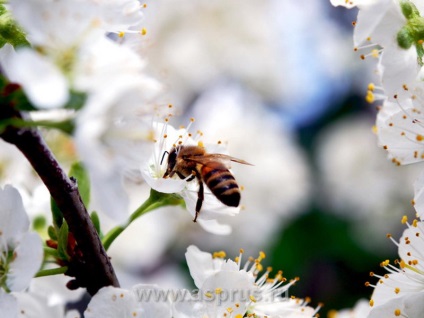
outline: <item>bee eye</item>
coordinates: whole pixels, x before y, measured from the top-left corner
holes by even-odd
[[[175,163],[176,161],[177,156],[177,152],[175,151],[171,151],[168,156],[168,163]]]

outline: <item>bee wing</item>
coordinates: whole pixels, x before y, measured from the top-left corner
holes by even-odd
[[[223,169],[229,169],[231,166],[231,161],[236,162],[242,164],[251,165],[253,165],[243,160],[236,158],[223,154],[205,154],[201,156],[193,156],[185,158],[185,160],[187,160],[195,162],[212,168]]]

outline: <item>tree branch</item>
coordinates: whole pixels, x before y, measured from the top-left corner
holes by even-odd
[[[60,166],[41,136],[37,129],[30,128],[18,128],[8,126],[0,135],[5,141],[15,145],[25,156],[29,161],[48,189],[52,197],[61,211],[77,244],[79,258],[71,265],[68,274],[75,277],[76,281],[73,287],[86,287],[88,292],[93,296],[101,287],[112,285],[118,287],[119,283],[117,279],[109,259],[101,243],[100,239],[81,199],[78,189],[77,183],[73,178],[69,178]],[[0,119],[4,119],[14,117],[22,118],[21,114],[8,105],[0,105]]]

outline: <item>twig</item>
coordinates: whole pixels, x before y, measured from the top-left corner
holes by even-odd
[[[67,176],[44,141],[38,130],[31,128],[19,128],[8,126],[0,135],[5,141],[15,145],[25,156],[43,181],[62,213],[77,244],[79,257],[70,267],[67,274],[75,277],[76,281],[73,287],[86,287],[88,292],[93,295],[102,287],[111,285],[118,287],[119,283],[114,272],[113,268],[79,194],[77,183],[74,179]],[[0,108],[0,119],[13,118],[22,118],[20,113],[16,111],[9,105],[2,104]]]

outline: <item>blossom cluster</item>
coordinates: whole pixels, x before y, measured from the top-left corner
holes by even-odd
[[[230,161],[247,164],[244,160],[228,156],[224,143],[204,144],[201,131],[193,136],[189,127],[176,129],[169,124],[171,105],[164,106],[157,100],[162,86],[146,72],[146,60],[135,50],[147,32],[143,25],[143,10],[148,6],[136,0],[89,1],[73,0],[12,0],[0,4],[0,78],[5,107],[11,107],[13,114],[0,123],[0,136],[9,129],[43,127],[59,129],[68,135],[62,145],[82,162],[70,167],[72,179],[78,185],[81,202],[92,218],[93,228],[106,252],[118,236],[143,214],[160,207],[174,205],[183,207],[204,230],[214,234],[230,234],[231,225],[219,223],[222,218],[238,215],[241,206],[226,206],[207,185],[201,193],[203,184],[196,166],[188,172],[169,171],[170,157],[177,146],[194,146],[218,158],[216,163],[191,159],[197,165],[205,165],[211,171],[220,170],[232,180]],[[28,208],[33,203],[19,187],[27,188],[34,175],[32,170],[18,186],[7,185],[0,189],[0,313],[2,317],[80,317],[80,312],[64,310],[66,305],[81,298],[85,285],[78,285],[79,276],[73,272],[75,264],[84,268],[84,256],[80,244],[55,200],[42,188],[43,204],[30,207],[41,211],[51,210],[52,216],[30,220]],[[209,254],[191,245],[185,255],[197,292],[182,291],[187,296],[180,300],[168,293],[161,301],[142,298],[143,292],[166,292],[157,285],[137,284],[132,290],[110,286],[99,288],[83,311],[84,317],[213,317],[313,317],[319,309],[308,306],[310,300],[289,296],[288,290],[298,279],[288,280],[279,272],[271,279],[269,267],[263,274],[262,261],[265,255],[262,251],[257,259],[249,258],[243,263],[243,250],[235,260],[227,259],[224,252]],[[128,182],[148,184],[151,196],[131,213]],[[16,89],[25,97],[13,100]],[[225,185],[223,190],[234,190],[234,186]],[[45,278],[51,275],[60,278],[51,281]],[[14,176],[10,176],[10,184],[15,182]],[[31,194],[37,202],[35,189]],[[131,41],[123,40],[129,34]],[[76,279],[64,278],[64,274]],[[40,186],[39,179],[33,183]]]
[[[189,269],[197,289],[195,294],[187,290],[171,291],[163,289],[156,285],[134,285],[132,290],[110,287],[104,287],[92,299],[85,312],[85,317],[114,317],[123,316],[129,312],[134,318],[145,315],[157,317],[230,317],[239,318],[247,316],[258,317],[290,317],[294,318],[313,317],[319,309],[308,306],[308,299],[300,299],[288,296],[288,290],[299,278],[294,279],[288,282],[279,271],[274,278],[270,277],[271,268],[267,268],[264,274],[258,275],[264,270],[261,262],[265,256],[262,251],[257,259],[250,258],[242,264],[243,250],[235,260],[226,259],[226,254],[222,251],[211,254],[201,251],[194,245],[187,247],[186,258]]]
[[[359,9],[357,20],[354,24],[354,50],[360,52],[362,59],[373,57],[378,58],[377,72],[380,84],[369,84],[366,99],[369,102],[379,101],[378,111],[375,128],[380,146],[387,150],[389,158],[395,165],[404,165],[424,161],[424,131],[423,126],[424,98],[423,92],[424,84],[424,63],[423,58],[424,52],[422,30],[424,26],[424,7],[422,2],[405,0],[349,1],[330,0],[333,5]],[[392,266],[388,260],[380,263],[389,273],[382,276],[371,272],[371,276],[380,278],[376,284],[366,283],[375,288],[370,301],[370,309],[362,315],[369,317],[422,317],[423,281],[423,271],[421,263],[423,259],[422,237],[423,233],[422,220],[424,213],[424,173],[421,173],[414,185],[415,195],[412,201],[418,217],[409,225],[405,216],[403,220],[408,226],[399,242],[392,239],[398,247],[399,259]]]

